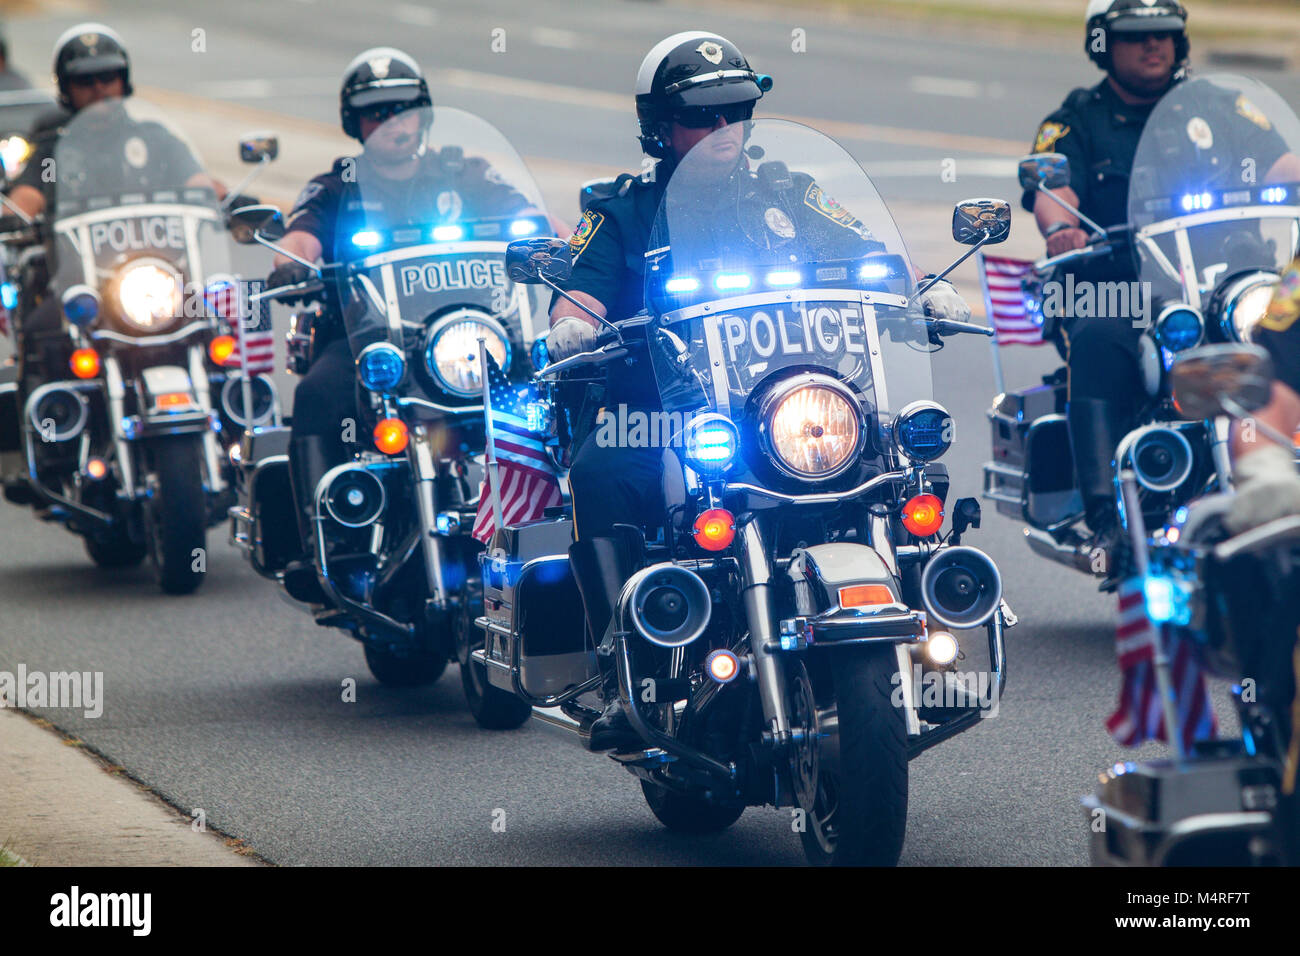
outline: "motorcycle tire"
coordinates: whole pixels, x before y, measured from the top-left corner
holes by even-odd
[[[498,730],[508,730],[518,728],[529,719],[532,709],[528,703],[503,690],[491,685],[488,681],[485,668],[471,659],[460,664],[462,686],[468,707],[476,722],[485,729]]]
[[[668,829],[675,832],[698,835],[722,832],[735,823],[744,812],[744,806],[722,805],[675,791],[642,779],[641,787],[646,803],[656,818]]]
[[[111,536],[103,538],[87,537],[84,541],[86,552],[96,565],[103,568],[135,567],[139,565],[147,556],[148,550],[145,544],[132,541],[128,535],[120,532]]]
[[[833,673],[838,719],[840,772],[822,766],[814,809],[806,817],[802,839],[808,863],[815,865],[854,866],[896,866],[901,855],[906,827],[908,799],[908,769],[906,727],[903,712],[891,702],[899,666],[894,645],[884,645],[836,649]]]
[[[372,674],[381,684],[391,687],[417,687],[434,683],[442,676],[447,664],[446,657],[435,652],[417,652],[401,653],[367,644],[364,651],[367,664]]]
[[[205,577],[206,557],[201,554],[206,547],[207,507],[202,474],[203,451],[201,437],[161,440],[152,447],[153,469],[157,484],[147,508],[148,532],[156,577],[162,590],[170,594],[190,594],[199,587]]]

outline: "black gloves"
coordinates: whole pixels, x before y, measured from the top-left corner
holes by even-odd
[[[274,268],[267,279],[267,291],[282,287],[299,284],[314,278],[314,272],[298,262],[289,262]],[[278,301],[290,305],[309,301],[314,295],[296,292],[274,297]]]

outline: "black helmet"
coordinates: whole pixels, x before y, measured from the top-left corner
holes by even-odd
[[[640,141],[645,154],[658,158],[666,157],[670,151],[659,135],[659,124],[666,122],[675,111],[689,106],[717,106],[755,102],[772,87],[771,77],[757,74],[751,69],[743,53],[731,42],[714,33],[690,31],[668,37],[655,46],[644,59],[638,73],[635,98],[640,130]]]
[[[88,22],[72,27],[60,36],[54,47],[53,70],[59,93],[59,104],[66,109],[72,109],[68,89],[70,77],[98,74],[116,70],[122,77],[124,97],[132,94],[129,59],[124,44],[116,32],[103,24]]]
[[[346,68],[340,90],[340,115],[343,132],[360,141],[360,113],[364,108],[379,104],[394,104],[404,108],[432,107],[428,85],[417,62],[406,53],[391,47],[371,48],[357,56]]]
[[[1085,39],[1085,49],[1092,60],[1098,67],[1109,72],[1111,62],[1110,47],[1112,38],[1115,34],[1165,32],[1175,35],[1175,72],[1185,67],[1190,51],[1190,43],[1186,31],[1188,16],[1186,9],[1178,0],[1090,0],[1086,13],[1087,31]],[[1098,43],[1098,31],[1103,31],[1102,42]]]

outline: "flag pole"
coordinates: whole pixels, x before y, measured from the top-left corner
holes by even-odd
[[[1162,623],[1155,627],[1155,642],[1153,663],[1169,745],[1180,762],[1186,759],[1181,731],[1177,718],[1177,712],[1166,642],[1169,629],[1168,624]],[[1126,468],[1119,476],[1126,520],[1132,543],[1132,555],[1134,572],[1144,582],[1148,571],[1147,535],[1140,503],[1135,473]]]
[[[488,368],[488,356],[485,337],[481,336],[478,339],[486,434],[486,461],[494,520],[497,531],[503,531],[504,525],[500,493],[499,472],[495,449],[494,431],[491,412],[490,379]]]
[[[252,433],[253,407],[251,377],[248,370],[249,366],[248,353],[246,345],[246,322],[252,319],[253,310],[263,308],[262,300],[254,303],[246,297],[241,283],[236,288],[236,303],[239,343],[241,359],[241,398],[243,406],[245,430]],[[245,301],[250,304],[246,316],[244,306]]]
[[[999,396],[1006,393],[1006,389],[999,348],[997,331],[997,324],[995,320],[990,288],[987,276],[984,252],[980,249],[977,259],[977,267],[986,309],[986,321],[995,331],[995,335],[989,338],[994,376],[996,389]]]

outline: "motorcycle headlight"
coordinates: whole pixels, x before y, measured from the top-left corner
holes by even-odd
[[[1193,348],[1201,343],[1204,332],[1204,320],[1199,311],[1183,303],[1176,303],[1168,306],[1162,310],[1155,322],[1155,336],[1159,345],[1173,353],[1177,353]]]
[[[145,262],[139,261],[120,272],[118,282],[118,298],[123,320],[134,330],[145,333],[159,332],[182,314],[182,285],[180,276],[165,263],[153,261]]]
[[[1251,342],[1256,327],[1266,314],[1280,277],[1271,272],[1254,272],[1229,281],[1215,296],[1216,304],[1221,303],[1218,316],[1218,323],[1223,336],[1231,341]]]
[[[917,401],[903,408],[895,420],[893,427],[894,441],[911,461],[929,462],[939,458],[949,450],[953,440],[954,424],[951,415],[939,404],[928,401]]]
[[[0,161],[8,178],[12,180],[20,175],[32,151],[31,144],[22,136],[15,135],[0,140]]]
[[[487,350],[503,372],[509,367],[511,352],[508,336],[502,327],[486,313],[463,308],[441,318],[430,329],[425,350],[426,366],[438,385],[454,395],[467,398],[481,394],[482,380],[479,365],[479,337],[485,338]]]
[[[825,480],[840,474],[853,464],[860,452],[864,436],[861,410],[853,393],[834,379],[818,375],[807,375],[791,380],[776,388],[764,402],[760,412],[760,427],[765,449],[775,465],[791,477],[806,480]]]

